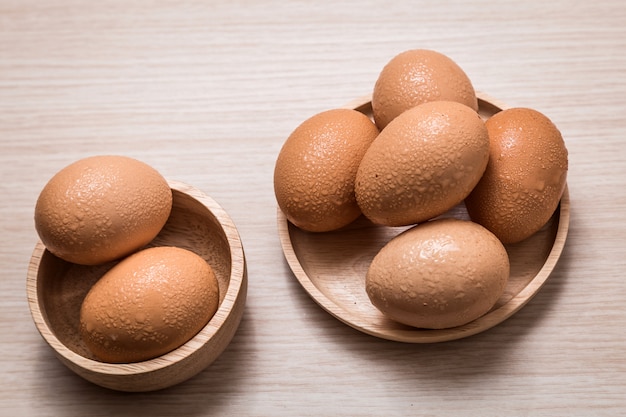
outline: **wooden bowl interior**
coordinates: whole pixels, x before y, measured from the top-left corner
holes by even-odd
[[[363,332],[385,339],[415,343],[437,342],[462,338],[487,329],[503,321],[528,302],[539,289],[556,264],[564,245],[569,223],[569,195],[566,189],[559,206],[547,224],[533,236],[520,243],[506,246],[511,264],[511,275],[504,293],[490,312],[469,324],[450,329],[436,330],[418,329],[403,325],[389,319],[372,305],[365,291],[365,275],[373,258],[386,243],[408,227],[387,227],[375,225],[362,216],[354,222],[340,230],[324,233],[312,233],[301,230],[289,222],[278,208],[279,235],[286,259],[295,276],[312,298],[323,308],[338,319]],[[479,113],[485,119],[503,109],[504,105],[479,93]],[[371,103],[368,96],[345,105],[371,116]],[[469,220],[465,207],[462,203],[440,217],[452,217]]]
[[[105,364],[97,360],[86,347],[79,334],[79,314],[82,302],[92,285],[120,260],[97,266],[83,266],[64,261],[46,250],[41,242],[37,244],[30,265],[27,284],[31,309],[35,323],[42,335],[66,364],[70,361],[72,369],[89,368],[95,373],[121,374],[146,373],[153,372],[173,364],[201,349],[212,349],[221,352],[225,346],[212,346],[211,338],[222,326],[238,327],[243,306],[234,304],[245,302],[246,279],[243,252],[236,230],[228,217],[216,203],[196,190],[182,183],[170,181],[173,194],[173,207],[169,219],[157,237],[145,247],[175,246],[191,250],[204,258],[213,268],[219,283],[220,299],[218,310],[211,320],[191,341],[162,357],[140,363],[141,367],[129,367],[125,364]],[[150,385],[150,381],[138,381],[139,386],[117,387],[114,379],[109,378],[106,384],[115,389],[134,390],[145,390],[161,388],[170,382],[160,382],[153,388],[143,389],[142,382]],[[199,370],[187,369],[189,376]],[[231,315],[233,309],[237,309],[237,314]]]

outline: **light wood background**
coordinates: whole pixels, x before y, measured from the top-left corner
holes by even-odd
[[[331,416],[618,416],[626,411],[626,6],[620,0],[572,1],[338,1],[84,0],[0,0],[0,416],[210,416]],[[570,152],[569,185],[572,211],[569,237],[561,261],[538,295],[516,315],[493,329],[464,340],[434,345],[413,345],[380,340],[353,330],[319,308],[301,288],[286,264],[278,241],[272,180],[274,161],[284,140],[297,125],[314,113],[341,105],[370,92],[381,68],[396,53],[413,48],[431,48],[449,55],[466,70],[476,88],[512,106],[533,107],[549,116],[561,130]],[[36,331],[27,306],[25,284],[28,261],[37,238],[33,224],[33,209],[40,190],[53,174],[78,158],[102,153],[131,155],[152,165],[168,178],[184,181],[208,193],[229,212],[240,231],[248,261],[249,296],[241,327],[227,350],[210,368],[182,385],[154,393],[126,394],[103,389],[79,378],[60,363]]]

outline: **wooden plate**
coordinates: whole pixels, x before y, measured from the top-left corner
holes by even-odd
[[[365,291],[365,275],[371,261],[378,251],[392,238],[409,227],[392,228],[374,225],[363,216],[341,230],[324,233],[313,233],[302,231],[289,222],[279,208],[277,214],[279,236],[285,257],[296,278],[312,298],[326,311],[344,323],[367,334],[390,340],[412,343],[425,343],[446,341],[463,338],[486,330],[502,322],[519,310],[537,293],[556,265],[565,244],[569,225],[570,202],[567,185],[557,210],[546,225],[534,235],[522,242],[506,246],[511,265],[511,275],[504,293],[493,308],[484,316],[468,324],[450,329],[434,330],[414,328],[397,323],[385,317],[371,303]],[[485,119],[505,108],[505,105],[479,92],[479,114]],[[371,116],[371,102],[369,96],[345,105]],[[465,207],[461,204],[442,216],[469,219]]]

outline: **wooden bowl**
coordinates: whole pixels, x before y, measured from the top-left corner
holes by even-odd
[[[375,225],[362,216],[351,224],[337,231],[322,233],[312,233],[301,230],[289,222],[279,208],[277,212],[279,237],[285,257],[294,275],[308,294],[326,311],[341,321],[360,331],[380,338],[411,343],[425,343],[447,341],[466,337],[486,330],[502,322],[519,310],[537,293],[556,265],[565,244],[569,225],[570,209],[569,193],[566,187],[558,208],[545,226],[534,235],[522,242],[512,245],[506,245],[511,264],[511,274],[503,295],[488,313],[472,322],[459,327],[437,330],[414,328],[397,323],[385,317],[371,303],[365,291],[365,276],[372,259],[387,242],[408,227],[387,227]],[[479,92],[479,114],[485,119],[505,108],[505,105]],[[345,105],[371,116],[371,103],[369,95]],[[442,216],[469,219],[465,206],[461,204]]]
[[[148,246],[177,246],[194,251],[210,263],[219,281],[220,297],[218,310],[206,326],[188,342],[173,351],[154,359],[137,363],[119,364],[104,363],[95,359],[85,346],[79,334],[79,313],[82,301],[93,284],[117,262],[112,262],[98,266],[81,266],[64,261],[51,254],[40,241],[36,245],[28,268],[27,281],[28,302],[35,325],[44,339],[53,349],[60,360],[74,372],[93,383],[109,388],[122,391],[152,391],[177,384],[197,374],[213,362],[225,349],[233,337],[242,317],[247,293],[247,277],[245,257],[238,231],[227,213],[212,199],[195,188],[177,181],[169,181],[173,194],[173,207],[170,217],[161,232]]]

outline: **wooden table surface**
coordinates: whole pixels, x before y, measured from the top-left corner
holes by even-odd
[[[573,1],[504,1],[396,2],[339,0],[332,2],[276,1],[124,0],[0,0],[0,416],[178,416],[414,415],[429,416],[618,416],[626,412],[626,63],[626,8],[621,0]],[[278,238],[272,176],[277,153],[290,132],[307,117],[369,93],[382,67],[395,54],[410,48],[431,48],[451,56],[468,74],[476,88],[512,106],[533,107],[550,117],[561,130],[570,153],[571,222],[568,240],[559,264],[537,296],[513,317],[484,333],[453,342],[423,345],[385,341],[353,330],[318,307],[299,284],[285,262]],[[123,154],[148,162],[166,177],[186,182],[211,195],[229,212],[239,230],[248,260],[249,292],[243,320],[230,346],[209,368],[181,385],[153,393],[127,394],[101,388],[78,377],[60,363],[35,329],[27,306],[25,285],[27,266],[37,238],[32,213],[39,192],[52,175],[72,161],[95,154]]]

